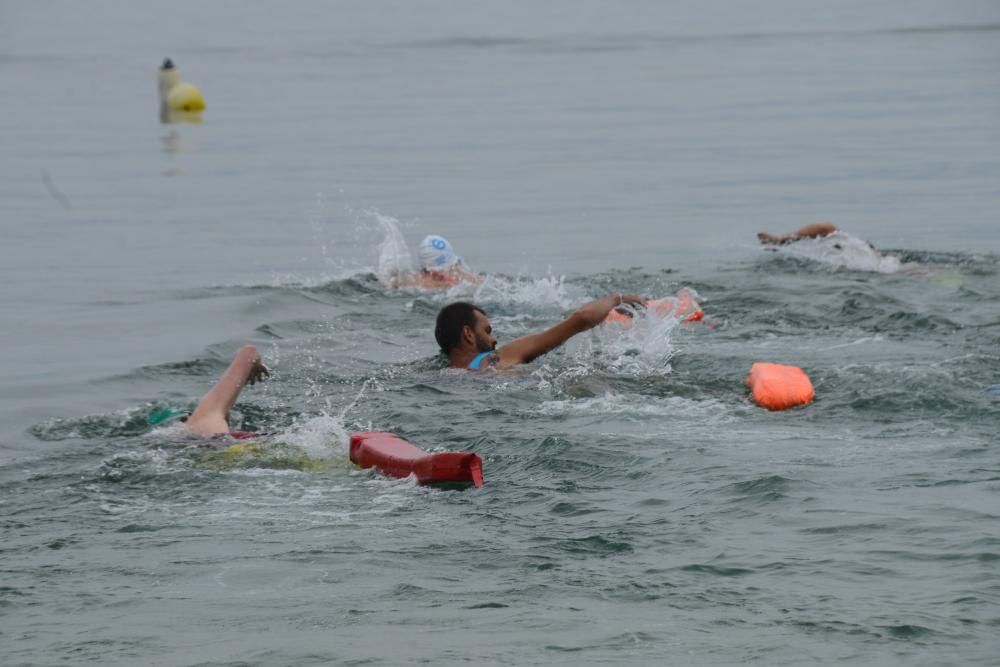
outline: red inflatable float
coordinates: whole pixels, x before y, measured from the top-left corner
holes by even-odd
[[[392,433],[382,432],[365,432],[350,435],[350,460],[363,468],[375,468],[389,477],[402,478],[414,475],[420,484],[439,483],[470,483],[479,488],[483,483],[481,459],[474,453],[462,452],[427,453]]]

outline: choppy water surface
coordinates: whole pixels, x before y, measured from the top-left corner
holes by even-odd
[[[0,654],[3,664],[570,664],[996,664],[1000,631],[1000,241],[996,229],[998,153],[995,7],[967,1],[950,9],[888,3],[821,16],[718,14],[648,8],[628,16],[591,2],[566,13],[562,31],[530,21],[520,5],[481,24],[470,12],[438,5],[392,20],[366,9],[319,5],[267,17],[214,4],[178,39],[179,14],[143,37],[138,13],[98,22],[64,4],[54,16],[7,4],[0,69],[40,95],[60,85],[77,102],[92,92],[148,87],[140,97],[85,120],[57,104],[5,115],[0,124],[24,159],[2,166],[6,377],[0,384]],[[589,298],[623,290],[662,297],[684,286],[697,290],[706,321],[678,326],[641,317],[629,328],[601,327],[512,375],[445,372],[431,333],[438,308],[461,297],[487,309],[502,342],[549,325]],[[391,430],[429,450],[475,450],[484,460],[484,488],[442,491],[357,470],[347,459],[348,434],[367,429]],[[272,381],[243,391],[232,425],[268,434],[250,444],[195,440],[176,425],[149,426],[151,412],[190,408],[248,341],[274,370]],[[386,287],[424,233],[445,233],[485,282],[440,293]],[[750,404],[743,378],[760,359],[800,365],[816,384],[817,402],[782,414]],[[204,88],[210,105],[203,126],[156,126],[152,72],[164,54]],[[828,215],[850,232],[843,237],[762,250],[752,232],[783,231]],[[283,102],[281,112],[248,103],[245,63]],[[88,42],[74,24],[115,39]],[[105,68],[119,85],[85,77]],[[238,79],[243,100],[226,90]]]
[[[185,407],[195,399],[186,387],[211,384],[237,343],[221,343],[198,356],[102,379],[97,386],[128,387],[136,399],[112,413],[53,419],[31,427],[38,444],[30,458],[4,469],[5,543],[5,627],[13,662],[31,663],[35,654],[116,661],[175,655],[178,643],[198,661],[319,662],[337,659],[658,662],[666,655],[697,662],[845,660],[914,659],[958,651],[973,661],[991,660],[997,626],[997,495],[1000,477],[995,445],[1000,399],[995,393],[1000,292],[997,257],[900,254],[933,268],[915,277],[833,269],[811,259],[762,253],[758,258],[702,276],[627,271],[568,280],[492,276],[470,295],[490,312],[504,339],[532,330],[586,296],[630,285],[654,295],[688,284],[700,291],[709,323],[666,327],[640,322],[625,334],[599,329],[516,377],[449,374],[424,350],[436,308],[458,294],[390,293],[369,273],[321,284],[209,289],[181,295],[285,312],[282,318],[262,316],[252,338],[276,368],[271,384],[246,390],[236,412],[240,428],[273,431],[253,452],[231,455],[194,445],[174,428],[149,428],[144,418],[154,407]],[[373,427],[391,430],[431,449],[471,449],[484,458],[486,487],[473,491],[438,491],[357,471],[346,458],[346,432]],[[777,415],[749,405],[741,382],[751,362],[762,359],[801,364],[813,378],[820,399],[805,409]],[[86,637],[66,637],[65,627],[86,628]]]

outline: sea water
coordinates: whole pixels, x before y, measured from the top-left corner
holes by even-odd
[[[993,2],[559,2],[545,3],[29,3],[0,4],[0,76],[8,101],[0,118],[0,256],[4,374],[0,384],[0,661],[4,664],[445,664],[996,664],[1000,626],[1000,455],[1000,350],[1000,87],[1000,8]],[[640,318],[628,331],[594,330],[512,375],[444,372],[431,332],[439,307],[471,299],[488,311],[501,343],[553,324],[590,298],[621,290],[661,298],[685,286],[697,291],[705,322],[681,325]],[[346,456],[351,431],[390,430],[431,451],[471,450],[483,457],[485,487],[442,491],[357,470]],[[256,344],[274,375],[242,393],[232,426],[269,435],[237,448],[192,438],[177,423],[149,424],[149,414],[191,409],[243,343]],[[431,232],[447,237],[484,282],[439,292],[389,289],[391,274],[413,268],[413,248]],[[802,365],[817,388],[815,404],[781,414],[750,404],[743,380],[754,360]],[[160,125],[155,72],[166,56],[207,98],[201,124]],[[783,232],[829,219],[853,239],[845,250],[823,240],[764,250],[754,232]]]

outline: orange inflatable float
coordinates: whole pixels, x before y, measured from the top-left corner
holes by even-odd
[[[752,366],[746,382],[750,386],[752,400],[760,406],[775,411],[811,403],[816,396],[812,383],[804,371],[800,367],[764,362],[756,362]]]
[[[650,315],[662,319],[672,318],[684,322],[694,322],[702,320],[704,316],[702,309],[695,299],[696,294],[688,288],[683,288],[677,292],[675,296],[670,296],[659,299],[645,301],[646,311]],[[610,311],[605,320],[608,323],[631,324],[634,314],[629,308],[617,308]]]

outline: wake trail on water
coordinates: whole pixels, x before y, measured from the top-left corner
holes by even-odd
[[[800,239],[783,245],[765,247],[766,251],[773,252],[813,262],[834,269],[839,269],[890,274],[899,271],[903,265],[897,257],[881,253],[863,239],[839,231],[824,237]]]

